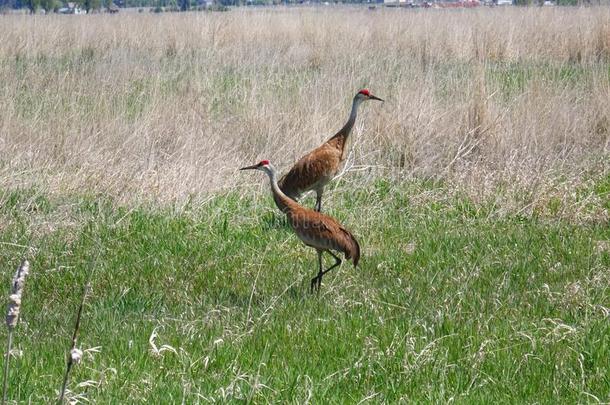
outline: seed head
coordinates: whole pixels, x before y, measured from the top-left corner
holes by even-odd
[[[9,297],[9,304],[6,319],[6,323],[9,329],[13,329],[16,325],[18,321],[21,302],[21,297],[25,283],[25,279],[29,272],[29,262],[25,259],[17,270],[13,278],[12,283],[11,294]]]
[[[70,357],[71,361],[73,364],[77,364],[80,363],[83,354],[82,350],[75,348],[73,348],[70,352]]]

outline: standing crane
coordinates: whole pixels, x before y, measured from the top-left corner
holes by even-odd
[[[384,101],[373,95],[366,89],[362,89],[354,96],[351,112],[347,122],[336,134],[323,144],[302,157],[279,181],[279,188],[291,199],[298,200],[303,193],[312,190],[316,191],[316,200],[315,211],[321,211],[321,201],[324,187],[338,172],[340,167],[347,155],[347,141],[355,122],[359,106],[363,101],[370,100]],[[280,204],[276,201],[278,208]]]
[[[360,247],[355,237],[337,221],[329,216],[302,206],[282,192],[278,184],[276,170],[268,160],[263,160],[257,164],[239,169],[242,170],[257,170],[265,172],[269,177],[271,185],[271,189],[276,203],[282,212],[286,214],[291,227],[304,244],[317,250],[318,258],[318,273],[311,281],[311,292],[320,288],[323,275],[341,264],[341,259],[331,251],[343,252],[346,258],[353,261],[354,267],[357,266],[360,256]],[[335,263],[323,271],[322,255],[325,251],[335,258]]]

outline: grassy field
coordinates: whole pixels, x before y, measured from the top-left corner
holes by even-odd
[[[85,310],[79,347],[95,350],[75,370],[70,387],[73,397],[108,403],[116,400],[191,403],[223,400],[356,403],[367,398],[370,402],[418,401],[433,402],[607,402],[610,398],[610,290],[610,230],[606,224],[584,223],[499,213],[492,200],[478,205],[439,184],[410,184],[397,189],[380,180],[366,195],[336,192],[329,211],[351,226],[363,245],[363,260],[356,270],[347,264],[325,278],[320,296],[309,295],[309,281],[316,271],[315,251],[302,246],[278,218],[269,196],[258,198],[231,193],[180,211],[117,207],[112,201],[97,197],[56,200],[31,192],[11,192],[1,213],[3,227],[0,236],[6,278],[24,249],[17,245],[31,246],[33,274],[26,285],[22,322],[16,340],[20,354],[13,364],[10,398],[49,403],[60,383],[75,311],[88,273],[92,273],[92,292]]]
[[[507,403],[610,403],[610,45],[610,8],[515,8],[467,10],[371,10],[356,7],[280,8],[209,13],[65,16],[0,16],[0,282],[5,286],[23,257],[31,262],[12,354],[9,400],[46,404],[58,397],[77,308],[87,279],[92,289],[85,306],[78,345],[86,354],[70,375],[68,399],[77,403],[205,403],[209,402],[376,403],[416,402]],[[354,232],[363,249],[357,270],[348,262],[324,278],[320,295],[309,295],[309,283],[316,271],[316,252],[302,245],[279,217],[262,176],[236,170],[267,157],[281,170],[336,131],[345,121],[352,96],[363,86],[387,101],[361,108],[346,169],[325,193],[324,208]]]
[[[413,177],[445,179],[466,187],[475,186],[477,194],[494,195],[498,185],[517,185],[543,197],[554,192],[553,178],[563,177],[565,184],[582,183],[591,171],[609,173],[608,164],[598,167],[608,154],[610,134],[610,8],[505,8],[470,10],[370,10],[354,7],[236,10],[226,13],[127,14],[118,16],[2,16],[0,27],[0,126],[0,187],[34,187],[59,194],[84,190],[109,194],[119,202],[148,201],[161,204],[208,198],[201,191],[227,190],[245,184],[234,168],[268,158],[281,170],[334,133],[346,121],[353,94],[364,86],[387,101],[382,105],[366,105],[359,116],[347,169],[354,171],[368,170],[372,176],[402,180]]]

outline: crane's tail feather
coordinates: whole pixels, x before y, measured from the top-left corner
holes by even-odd
[[[360,247],[357,241],[355,241],[356,248],[356,252],[353,263],[355,268],[358,264],[360,257]]]
[[[278,185],[281,191],[287,196],[295,201],[299,202],[298,201],[302,195],[302,193],[297,189],[286,183],[286,175],[285,175],[278,181]]]
[[[358,242],[354,236],[348,231],[344,228],[340,226],[340,229],[343,233],[342,244],[341,249],[337,249],[343,251],[345,255],[346,259],[354,261],[353,262],[355,268],[359,262],[360,256],[360,247]]]
[[[352,237],[353,246],[352,247],[352,252],[350,253],[350,257],[352,260],[355,268],[358,264],[360,257],[360,248],[359,244],[356,239]]]

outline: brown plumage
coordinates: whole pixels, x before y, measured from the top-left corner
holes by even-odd
[[[311,290],[319,289],[323,275],[341,264],[341,259],[331,251],[343,252],[346,258],[353,261],[354,267],[358,264],[360,257],[360,247],[354,236],[337,221],[329,216],[304,207],[283,193],[279,187],[275,169],[266,159],[256,165],[245,167],[239,170],[259,170],[264,172],[269,176],[275,201],[281,211],[286,214],[290,225],[296,234],[303,243],[317,250],[319,267],[317,276],[311,280]],[[326,252],[335,258],[335,264],[324,271],[322,265],[322,252]]]
[[[383,100],[373,95],[368,90],[364,89],[358,92],[354,98],[350,115],[346,124],[329,140],[304,156],[279,180],[279,186],[283,193],[297,201],[303,193],[312,190],[316,192],[316,211],[321,211],[321,200],[324,187],[338,172],[347,155],[347,141],[355,122],[359,105],[365,100]]]

